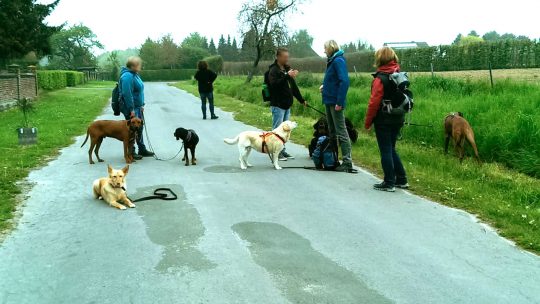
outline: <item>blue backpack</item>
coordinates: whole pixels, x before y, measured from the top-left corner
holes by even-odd
[[[316,147],[313,153],[312,158],[317,169],[324,170],[334,170],[339,164],[337,153],[335,146],[332,142],[329,137],[325,136],[321,136],[318,140]]]

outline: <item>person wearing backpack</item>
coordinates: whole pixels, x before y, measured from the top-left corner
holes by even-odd
[[[340,48],[336,41],[330,40],[324,44],[325,52],[328,58],[327,63],[327,67],[324,78],[323,84],[320,89],[322,94],[322,101],[326,109],[326,114],[330,136],[333,140],[338,142],[341,148],[342,158],[342,163],[334,170],[342,172],[349,172],[353,170],[352,157],[352,147],[350,138],[347,131],[346,122],[344,111],[346,107],[346,98],[350,83],[346,61],[344,57],[344,53]]]
[[[270,94],[270,102],[272,117],[272,125],[273,129],[277,129],[283,122],[289,120],[290,114],[290,109],[293,103],[293,97],[297,99],[302,105],[307,106],[307,103],[300,92],[295,80],[299,72],[290,68],[289,63],[289,51],[285,48],[278,48],[276,54],[276,59],[274,63],[269,66],[269,70],[265,75],[265,82]],[[279,155],[279,161],[284,161],[295,158],[293,156],[286,152],[285,147]]]
[[[373,75],[374,79],[372,85],[371,96],[368,107],[365,122],[365,129],[369,131],[374,124],[376,137],[380,153],[382,166],[384,173],[384,182],[374,185],[374,189],[382,191],[394,192],[395,188],[408,189],[409,185],[407,179],[407,175],[399,155],[396,150],[396,143],[405,121],[405,111],[387,111],[387,105],[391,104],[398,106],[403,103],[404,95],[398,90],[398,86],[392,79],[392,75],[397,75],[396,73],[400,72],[399,60],[394,50],[388,47],[384,47],[375,52],[375,65],[377,72]]]
[[[207,107],[206,105],[208,100],[211,117],[212,121],[219,118],[214,113],[214,106],[213,83],[217,78],[217,74],[208,68],[208,63],[205,61],[199,61],[197,66],[198,70],[194,76],[195,79],[198,83],[198,89],[202,103],[201,107],[203,115],[203,120],[206,120],[207,116]]]
[[[144,98],[144,84],[139,74],[142,68],[142,60],[138,57],[130,57],[127,62],[126,67],[122,67],[119,83],[119,89],[122,101],[122,114],[124,114],[126,120],[136,117],[144,121],[143,116],[145,103]],[[154,153],[148,150],[145,145],[143,139],[143,125],[137,133],[137,139],[138,153],[132,151],[134,159],[139,160],[145,157],[150,157],[154,156]]]

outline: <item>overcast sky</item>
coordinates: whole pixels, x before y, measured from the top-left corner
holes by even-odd
[[[493,29],[501,33],[510,32],[540,39],[540,30],[538,13],[539,5],[538,0],[489,1],[471,0],[438,1],[408,0],[363,1],[359,0],[311,0],[302,5],[297,13],[289,17],[289,26],[292,31],[306,28],[315,39],[313,49],[322,54],[322,45],[326,39],[335,39],[340,43],[363,39],[378,47],[389,41],[424,41],[432,45],[451,43],[458,33],[467,33],[473,29],[482,34]],[[47,20],[51,24],[57,25],[66,22],[70,24],[82,23],[91,28],[108,50],[123,49],[140,46],[147,37],[156,39],[170,32],[178,43],[189,33],[196,31],[217,41],[221,33],[240,37],[238,30],[237,13],[244,0],[150,0],[61,0],[59,6]],[[51,0],[40,0],[45,3]]]

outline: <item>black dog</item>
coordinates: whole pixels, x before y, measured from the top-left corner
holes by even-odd
[[[329,136],[328,123],[326,117],[322,117],[313,125],[314,131],[313,138],[309,146],[309,154],[311,158],[316,148],[318,140],[321,136]],[[347,117],[346,120],[346,125],[347,131],[350,139],[354,144],[358,139],[358,133],[353,124]]]
[[[185,161],[185,165],[190,166],[188,154],[188,149],[191,150],[191,158],[192,156],[191,164],[196,165],[197,160],[195,154],[196,147],[199,141],[199,137],[194,130],[189,130],[182,128],[177,128],[173,136],[178,140],[182,139],[184,146],[184,157],[181,161]]]

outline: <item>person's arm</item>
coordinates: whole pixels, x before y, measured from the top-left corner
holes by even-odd
[[[195,75],[194,74],[194,79],[198,81],[200,81],[199,77],[200,79],[200,71],[197,71]]]
[[[120,82],[121,94],[124,102],[124,106],[128,113],[132,113],[134,110],[133,86],[134,77],[131,73],[127,73],[122,77],[120,78]]]
[[[344,108],[345,104],[346,98],[350,83],[347,66],[346,67],[346,63],[343,59],[339,59],[334,62],[338,78],[338,82],[337,101],[337,105]]]
[[[305,104],[305,102],[306,102],[301,93],[297,84],[295,80],[291,78],[289,82],[290,82],[291,87],[293,95],[301,104]]]
[[[373,82],[371,95],[369,103],[367,110],[365,121],[365,129],[370,129],[377,114],[380,108],[382,100],[384,96],[384,89],[382,81],[378,78],[375,78]]]
[[[212,83],[217,79],[218,75],[214,72],[210,70],[209,69],[210,75],[210,77],[209,82]]]

